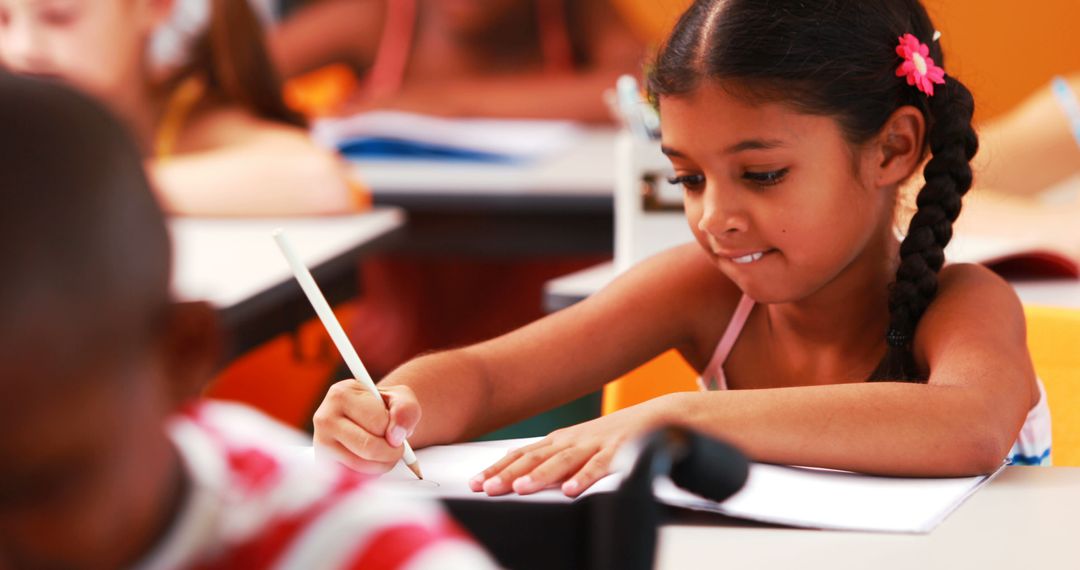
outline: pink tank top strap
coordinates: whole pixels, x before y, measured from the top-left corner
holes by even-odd
[[[371,69],[362,88],[368,97],[375,98],[394,94],[400,89],[404,79],[405,72],[412,47],[417,19],[417,0],[392,0],[386,3],[387,11],[383,30]]]
[[[539,0],[537,4],[537,14],[539,25],[541,46],[544,60],[545,72],[554,74],[573,72],[574,66],[573,47],[569,29],[566,0]]]
[[[743,294],[715,350],[713,355],[702,376],[698,379],[699,387],[703,390],[716,390],[727,389],[726,377],[723,370],[723,366],[743,329],[755,303],[750,297]]]

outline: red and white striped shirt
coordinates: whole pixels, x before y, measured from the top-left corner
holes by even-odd
[[[138,567],[142,570],[294,568],[311,569],[351,568],[420,570],[433,569],[494,569],[494,564],[433,502],[380,495],[365,477],[332,462],[315,461],[299,451],[311,440],[245,406],[221,402],[200,402],[170,420],[168,430],[186,466],[190,481],[184,506],[167,535]]]

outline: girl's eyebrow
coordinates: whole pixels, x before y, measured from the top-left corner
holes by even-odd
[[[768,150],[788,146],[785,142],[779,139],[748,139],[735,144],[723,150],[721,154],[728,155],[750,150]],[[661,145],[661,152],[667,156],[679,158],[686,158],[683,153],[671,147]]]
[[[784,141],[777,139],[748,139],[740,142],[725,149],[722,154],[734,154],[740,152],[751,150],[769,150],[786,146]]]

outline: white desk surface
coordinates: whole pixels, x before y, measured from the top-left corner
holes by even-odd
[[[549,312],[569,306],[600,290],[616,277],[613,263],[607,262],[547,282],[544,291],[544,305]],[[1072,279],[1055,279],[1053,280],[1032,280],[1011,282],[1023,304],[1080,309],[1080,280]]]
[[[411,195],[469,195],[498,197],[517,196],[536,196],[594,198],[612,198],[614,185],[614,152],[615,130],[599,128],[587,131],[577,144],[563,152],[526,164],[497,164],[437,161],[355,160],[359,175],[372,189],[377,201],[382,196],[407,197]]]
[[[656,569],[665,570],[700,568],[777,569],[800,568],[839,570],[851,569],[900,570],[926,569],[1073,568],[1080,566],[1080,555],[1076,549],[1080,498],[1080,467],[1008,467],[1002,474],[973,496],[931,533],[926,535],[904,535],[804,530],[709,524],[668,524],[660,529]]]
[[[405,224],[405,215],[401,210],[393,208],[378,208],[362,214],[306,218],[263,218],[247,219],[225,218],[176,218],[169,222],[173,243],[173,291],[180,300],[206,300],[219,309],[229,308],[294,277],[272,238],[273,229],[283,228],[306,264],[313,268],[355,247],[385,234]]]

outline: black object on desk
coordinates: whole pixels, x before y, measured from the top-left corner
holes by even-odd
[[[443,500],[453,516],[505,567],[515,570],[560,568],[590,570],[611,569],[644,570],[654,567],[657,531],[664,511],[653,495],[653,480],[660,475],[669,475],[677,486],[715,501],[722,501],[743,487],[749,472],[749,460],[731,445],[680,428],[668,427],[653,432],[640,440],[633,468],[615,492],[590,495],[572,503],[543,503],[507,500],[498,502],[466,499]]]

